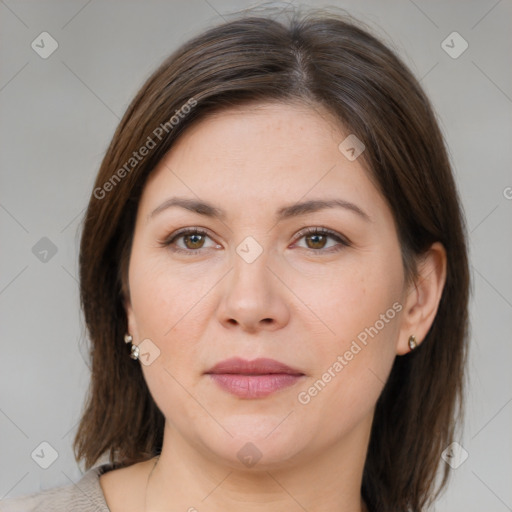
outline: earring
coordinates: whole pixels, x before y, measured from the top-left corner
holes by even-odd
[[[415,349],[417,346],[417,341],[414,335],[412,335],[409,337],[408,344],[411,351]]]
[[[139,347],[135,345],[132,344],[130,357],[135,360],[137,360],[139,356]],[[133,341],[133,337],[129,334],[125,334],[124,339],[125,343],[127,344],[132,342]]]

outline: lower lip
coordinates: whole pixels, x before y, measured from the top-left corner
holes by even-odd
[[[261,398],[269,395],[275,392],[293,385],[299,381],[303,375],[277,374],[254,375],[232,374],[209,374],[212,379],[223,389],[234,395],[243,398]]]

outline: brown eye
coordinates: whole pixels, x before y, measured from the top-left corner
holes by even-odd
[[[308,235],[304,238],[312,242],[308,244],[308,248],[315,249],[323,249],[325,246],[327,242],[327,236],[320,234],[315,234],[311,235]]]
[[[351,245],[349,241],[339,234],[333,231],[323,228],[316,227],[318,228],[309,228],[301,232],[298,239],[300,242],[303,238],[305,241],[305,249],[313,253],[323,254],[336,252]],[[336,243],[327,246],[331,241],[338,242]]]
[[[190,249],[200,249],[204,243],[204,235],[196,233],[193,233],[193,234],[182,236],[185,246]]]
[[[220,247],[215,244],[208,246],[204,245],[207,239],[211,240],[211,238],[206,231],[196,228],[184,229],[173,234],[166,240],[160,243],[163,247],[168,247],[174,252],[192,255],[201,253],[204,250],[211,248]]]

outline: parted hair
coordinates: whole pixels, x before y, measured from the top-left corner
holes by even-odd
[[[360,158],[369,176],[387,202],[395,220],[406,278],[416,280],[416,262],[434,242],[442,242],[447,254],[447,275],[437,314],[425,339],[415,351],[395,358],[389,378],[377,402],[362,480],[362,495],[370,511],[397,512],[426,510],[445,486],[450,472],[440,455],[455,438],[462,420],[468,329],[468,298],[470,289],[465,222],[444,139],[434,109],[414,75],[394,51],[361,22],[335,10],[294,10],[282,16],[245,14],[204,31],[179,47],[152,73],[131,102],[117,128],[101,164],[83,222],[79,259],[80,298],[90,345],[91,384],[73,445],[77,461],[84,461],[88,470],[104,455],[118,468],[146,460],[161,452],[165,419],[151,396],[138,363],[129,358],[129,347],[122,341],[128,325],[124,303],[129,292],[128,267],[138,204],[147,178],[184,130],[211,113],[252,102],[299,102],[327,109],[347,132],[356,135],[366,146]]]

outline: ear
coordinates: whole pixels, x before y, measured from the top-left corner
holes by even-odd
[[[140,339],[136,320],[131,302],[129,297],[124,299],[124,308],[126,313],[127,321],[127,331],[133,338],[134,342]]]
[[[396,350],[397,355],[402,355],[410,352],[408,341],[410,336],[414,335],[418,345],[424,340],[435,318],[445,283],[447,262],[446,251],[442,243],[436,242],[420,257],[417,264],[418,272],[414,280],[405,291],[404,303],[404,310]]]

